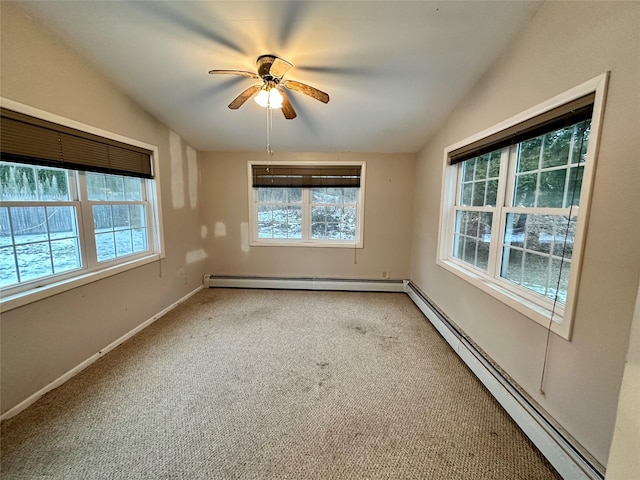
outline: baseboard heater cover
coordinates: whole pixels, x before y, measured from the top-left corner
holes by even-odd
[[[306,277],[252,277],[244,276],[204,275],[204,287],[215,288],[244,288],[267,289],[314,290],[359,291],[392,292],[404,292],[406,281],[402,280],[386,279],[379,280],[373,279],[349,279]]]
[[[604,480],[605,468],[592,457],[565,432],[538,406],[529,398],[498,368],[492,363],[491,359],[468,339],[464,335],[417,286],[410,281],[406,281],[406,292],[416,305],[495,398],[564,479]]]

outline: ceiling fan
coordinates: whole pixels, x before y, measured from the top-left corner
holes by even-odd
[[[328,94],[306,84],[291,80],[283,80],[284,75],[292,68],[292,64],[274,55],[262,55],[257,58],[257,73],[248,71],[215,69],[209,71],[209,74],[224,74],[245,76],[261,80],[262,83],[251,86],[245,90],[227,106],[231,109],[237,109],[253,96],[256,95],[255,101],[263,107],[276,108],[281,108],[286,119],[294,119],[297,115],[286,94],[282,87],[305,94],[326,104],[330,101]]]

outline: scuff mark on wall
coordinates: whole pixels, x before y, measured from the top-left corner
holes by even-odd
[[[190,146],[187,146],[186,150],[187,160],[188,183],[190,207],[194,210],[197,206],[198,200],[198,174],[197,151]]]
[[[170,131],[169,141],[170,147],[171,171],[171,182],[172,204],[175,209],[179,209],[185,207],[185,195],[183,165],[184,167],[184,161],[182,153],[182,141],[180,136],[174,132]]]
[[[243,253],[247,253],[250,251],[249,238],[249,227],[247,222],[243,222],[240,224],[241,238],[241,250]]]
[[[217,222],[215,223],[214,236],[215,238],[224,237],[227,235],[226,226],[223,222]]]
[[[207,253],[202,249],[187,252],[186,256],[185,257],[185,262],[188,264],[196,263],[201,261],[207,259],[208,257]]]
[[[206,239],[208,235],[208,228],[206,225],[202,225],[200,231],[201,237],[202,239]]]

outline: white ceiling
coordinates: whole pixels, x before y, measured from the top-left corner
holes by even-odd
[[[362,152],[416,152],[433,131],[533,17],[541,2],[511,1],[352,1],[259,1],[255,2],[235,1],[19,1],[24,10],[87,59],[144,108],[199,150],[224,151],[259,151],[266,147],[266,111],[251,101],[234,111],[226,108],[230,101],[256,81],[246,77],[208,75],[210,68],[255,70],[255,59],[262,54],[275,54],[295,64],[284,78],[307,83],[329,93],[331,100],[327,105],[293,91],[289,96],[299,117],[286,121],[280,112],[274,112],[271,143],[275,151]]]

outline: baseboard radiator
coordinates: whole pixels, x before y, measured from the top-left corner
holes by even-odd
[[[385,279],[381,280],[369,279],[344,279],[309,277],[258,277],[224,276],[204,275],[204,283],[205,287],[274,289],[309,290],[365,291],[392,292],[404,292],[406,282],[402,280]]]
[[[310,278],[250,277],[205,275],[204,286],[211,288],[246,288],[359,291],[398,292],[406,293],[452,348],[559,473],[563,478],[575,480],[604,480],[605,468],[587,452],[504,372],[469,338],[414,284],[407,280],[359,280]]]

